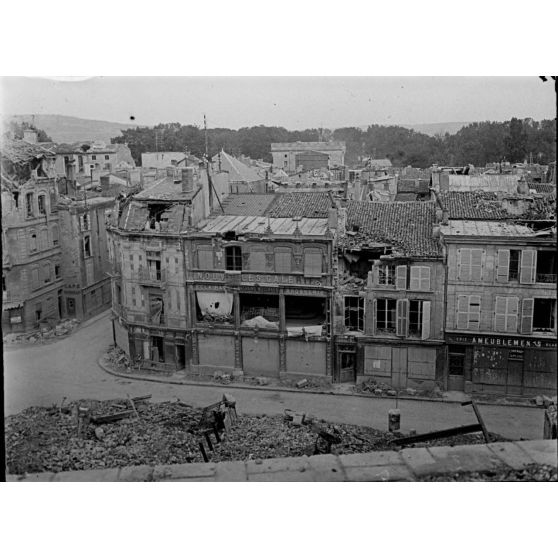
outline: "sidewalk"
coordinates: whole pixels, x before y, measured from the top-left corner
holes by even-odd
[[[31,474],[22,477],[7,475],[7,482],[209,482],[213,481],[234,482],[334,482],[415,481],[434,476],[490,472],[509,470],[521,471],[534,464],[542,467],[557,468],[557,440],[532,440],[525,441],[449,447],[411,448],[395,451],[376,452],[364,454],[333,455],[329,454],[303,457],[212,463],[202,463],[156,466],[145,465],[121,468],[54,473],[50,472]]]
[[[134,372],[127,368],[115,366],[106,353],[98,361],[99,366],[106,372],[114,376],[129,379],[168,384],[216,387],[225,387],[229,389],[235,389],[314,394],[348,396],[371,399],[425,401],[441,403],[460,403],[469,401],[473,398],[468,394],[452,391],[440,392],[440,397],[427,397],[423,395],[409,395],[406,391],[402,391],[397,395],[376,395],[370,392],[357,391],[354,384],[342,384],[312,385],[301,388],[292,387],[278,379],[272,378],[260,378],[248,377],[232,378],[228,381],[217,380],[210,376],[190,375],[183,373],[157,373],[150,371]],[[536,408],[540,408],[526,400],[522,401],[511,401],[503,399],[491,400],[474,395],[474,399],[479,404]],[[264,385],[258,381],[265,381]]]

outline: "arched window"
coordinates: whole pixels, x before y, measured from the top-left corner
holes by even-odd
[[[46,215],[47,213],[47,202],[46,195],[42,193],[38,195],[38,210],[40,215]]]

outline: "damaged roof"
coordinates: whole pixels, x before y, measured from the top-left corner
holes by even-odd
[[[397,189],[398,193],[406,193],[427,194],[429,193],[430,181],[427,179],[417,179],[399,178],[398,180]]]
[[[188,226],[188,219],[189,213],[186,209],[186,204],[173,203],[166,204],[162,203],[150,205],[143,202],[139,202],[132,200],[123,210],[119,220],[119,228],[128,231],[140,231],[149,230],[150,233],[178,233],[186,230]],[[159,229],[150,228],[146,226],[155,216],[159,223]]]
[[[219,170],[228,172],[229,176],[229,182],[234,183],[239,182],[244,183],[259,182],[263,179],[257,171],[222,150],[212,158],[212,162],[211,166],[214,173]]]
[[[325,236],[328,230],[328,223],[327,219],[314,219],[304,218],[300,219],[284,218],[273,218],[258,216],[233,216],[226,215],[208,219],[200,224],[200,232],[221,234],[233,231],[238,235],[251,233],[262,234],[268,234],[270,228],[273,235],[286,235],[291,236],[299,233],[305,236]]]
[[[391,246],[394,255],[414,257],[440,257],[442,253],[440,245],[433,236],[433,227],[435,223],[435,203],[427,201],[421,202],[371,202],[349,201],[347,205],[347,234],[344,239],[340,239],[340,245],[346,249],[359,249],[374,245],[383,244]]]
[[[274,203],[268,208],[267,213],[270,217],[279,218],[295,217],[318,218],[328,218],[328,211],[331,206],[331,202],[327,192],[294,192],[277,195]]]
[[[275,200],[277,194],[255,194],[246,193],[242,194],[231,194],[222,201],[223,212],[225,215],[250,216],[258,216],[265,215],[269,207]]]
[[[0,145],[0,154],[14,164],[24,164],[34,159],[50,158],[55,156],[54,152],[37,144],[30,143],[24,140],[19,140],[3,139]]]
[[[556,184],[550,183],[538,183],[528,182],[529,189],[534,190],[540,194],[556,194],[557,188]]]
[[[172,177],[165,177],[159,180],[158,180],[137,194],[135,198],[139,200],[172,200],[179,201],[189,199],[191,199],[192,194],[182,192],[182,181],[178,179],[177,181]],[[194,193],[197,189],[195,184],[194,189]]]
[[[535,232],[527,226],[503,221],[488,221],[466,220],[450,220],[448,225],[442,225],[440,230],[443,236],[482,236],[503,237],[534,236]]]

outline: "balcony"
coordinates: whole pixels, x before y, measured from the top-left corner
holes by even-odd
[[[555,284],[557,280],[557,275],[553,274],[537,273],[536,276],[536,283],[544,283]]]
[[[167,280],[167,275],[165,270],[160,270],[141,268],[131,276],[140,283],[144,285],[151,286],[156,286],[161,288],[165,288]]]

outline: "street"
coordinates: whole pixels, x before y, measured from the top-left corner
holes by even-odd
[[[383,430],[387,429],[388,411],[396,405],[393,399],[370,398],[243,389],[230,386],[201,386],[175,385],[120,378],[108,374],[97,365],[98,359],[112,341],[112,330],[108,311],[84,324],[71,336],[51,344],[10,349],[4,353],[5,416],[17,413],[30,406],[46,406],[60,403],[64,396],[71,400],[80,398],[103,399],[151,394],[153,402],[169,400],[177,395],[182,401],[198,406],[205,406],[218,400],[224,391],[233,392],[240,412],[256,414],[280,414],[286,408],[308,412],[327,420],[369,426]],[[397,407],[401,410],[401,428],[405,431],[413,429],[420,433],[476,422],[472,407],[461,407],[458,403],[400,400]],[[542,438],[543,426],[543,410],[535,408],[489,405],[481,405],[481,411],[488,429],[511,439],[531,439]]]

